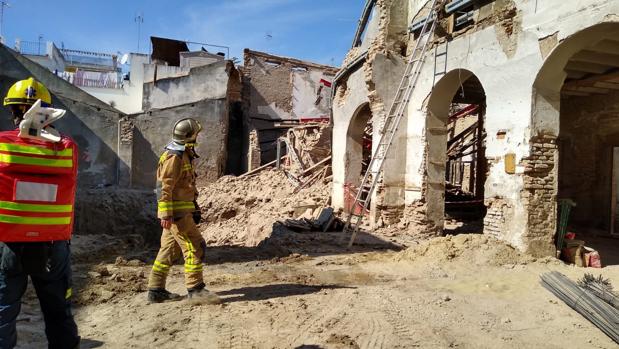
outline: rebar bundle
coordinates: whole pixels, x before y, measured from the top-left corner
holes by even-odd
[[[541,285],[583,316],[597,327],[617,343],[619,343],[619,310],[615,308],[608,302],[597,296],[587,287],[581,287],[559,272],[554,271],[541,275]],[[617,305],[616,297],[613,299],[614,294],[601,292]],[[597,282],[587,282],[590,284],[597,284]]]
[[[600,274],[597,278],[591,274],[586,273],[582,279],[578,280],[578,285],[592,293],[596,296],[601,299],[615,308],[619,310],[619,295],[614,292],[613,287],[609,280],[603,278]]]

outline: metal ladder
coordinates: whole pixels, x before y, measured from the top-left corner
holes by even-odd
[[[378,145],[365,173],[346,223],[344,232],[353,232],[348,247],[352,246],[360,228],[364,215],[368,208],[371,197],[375,189],[388,152],[413,91],[417,84],[429,45],[437,25],[439,17],[439,13],[447,0],[431,0],[431,12],[426,18],[406,67],[383,127]],[[359,213],[354,212],[358,204],[362,207]]]

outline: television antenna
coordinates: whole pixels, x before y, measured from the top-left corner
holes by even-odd
[[[0,38],[3,37],[3,16],[5,7],[9,8],[11,4],[4,0],[0,0]]]
[[[140,36],[141,26],[144,21],[144,17],[142,13],[140,11],[139,14],[138,12],[134,18],[134,21],[137,23],[138,27],[138,34],[137,49],[137,53],[140,53]]]

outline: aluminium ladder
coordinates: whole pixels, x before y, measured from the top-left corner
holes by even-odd
[[[397,91],[382,128],[379,142],[365,173],[345,225],[344,232],[353,232],[348,247],[350,248],[353,244],[366,211],[368,210],[369,202],[378,182],[379,176],[384,164],[385,159],[399,125],[418,80],[428,47],[437,25],[439,13],[447,0],[431,0],[430,14],[425,19],[415,46],[402,77]],[[355,213],[358,205],[362,208],[359,213]]]

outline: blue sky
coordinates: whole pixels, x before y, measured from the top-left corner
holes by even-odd
[[[139,12],[145,17],[141,29],[140,51],[146,53],[149,49],[149,36],[157,36],[229,46],[232,55],[242,59],[242,50],[246,48],[328,64],[340,65],[346,52],[350,47],[365,0],[194,0],[134,0],[7,0],[12,5],[4,11],[3,33],[8,46],[12,47],[16,37],[26,41],[37,41],[40,34],[44,41],[53,41],[59,46],[64,43],[65,48],[111,53],[137,51],[138,29],[134,19]]]

